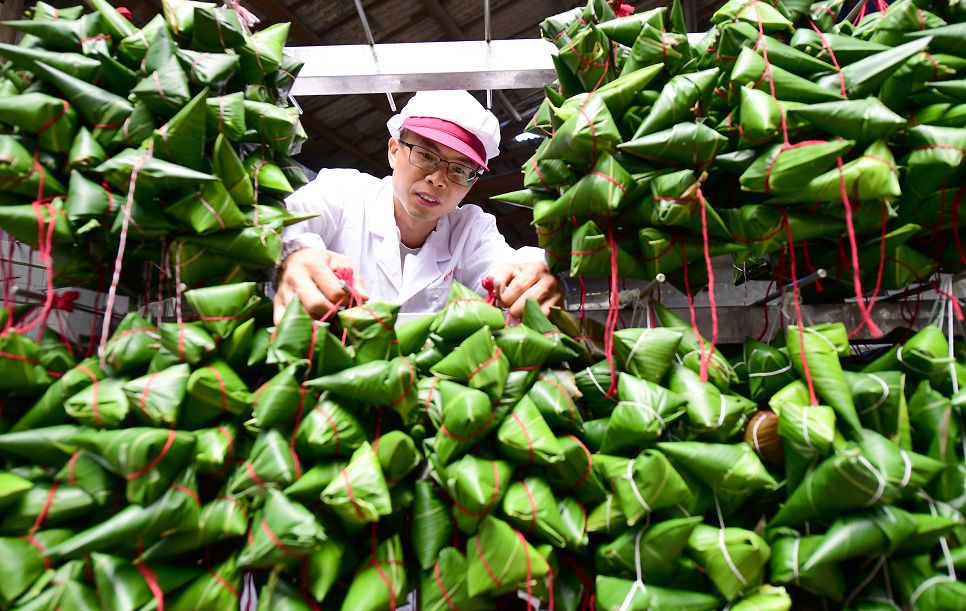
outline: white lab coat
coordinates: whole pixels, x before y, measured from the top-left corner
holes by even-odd
[[[417,254],[408,256],[404,266],[400,264],[399,231],[395,223],[391,177],[381,179],[350,169],[328,169],[320,171],[317,178],[286,199],[288,210],[319,213],[318,217],[287,227],[283,234],[283,258],[296,250],[307,247],[320,247],[346,255],[354,263],[362,278],[371,299],[400,303],[402,313],[423,313],[439,311],[445,303],[451,282],[455,280],[484,295],[481,281],[499,264],[507,262],[545,262],[544,250],[531,247],[512,249],[497,229],[494,216],[473,205],[462,205],[440,221]]]

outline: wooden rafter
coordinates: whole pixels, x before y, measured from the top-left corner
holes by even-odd
[[[457,40],[467,40],[466,35],[453,18],[437,0],[420,0],[420,3],[424,8],[452,39]],[[514,120],[520,120],[520,115],[513,105],[503,92],[495,91],[494,96]]]

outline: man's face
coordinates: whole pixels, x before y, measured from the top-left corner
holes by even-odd
[[[430,172],[414,166],[410,161],[410,147],[401,144],[399,140],[393,138],[389,140],[388,151],[389,162],[393,170],[392,178],[395,208],[397,220],[402,214],[418,224],[430,224],[434,226],[439,219],[453,211],[468,193],[471,187],[464,187],[452,181],[446,176],[448,165],[442,161],[435,170]],[[439,144],[411,132],[406,132],[401,140],[409,144],[417,145],[435,153],[445,161],[452,161],[473,168],[478,168],[477,164],[453,149]]]

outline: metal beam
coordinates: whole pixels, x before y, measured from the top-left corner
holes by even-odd
[[[435,89],[468,89],[472,90],[538,88],[557,78],[551,58],[557,49],[550,43],[540,39],[508,40],[442,42],[379,44],[372,47],[368,45],[349,45],[287,48],[287,52],[306,62],[292,89],[292,95],[324,95],[360,93],[406,92]]]
[[[330,142],[340,149],[368,166],[370,170],[377,174],[384,174],[388,169],[388,161],[384,159],[381,163],[373,157],[354,144],[345,139],[336,132],[328,128],[309,115],[305,114],[301,116],[301,120],[305,126],[322,138]]]

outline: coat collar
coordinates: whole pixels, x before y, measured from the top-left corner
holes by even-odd
[[[449,215],[440,219],[436,228],[428,237],[415,260],[411,261],[403,272],[400,260],[399,243],[399,233],[395,221],[391,176],[383,180],[375,196],[366,201],[367,227],[374,240],[378,240],[374,247],[378,267],[398,292],[397,302],[404,303],[425,289],[447,273],[452,257],[450,238],[452,220]]]
[[[366,224],[370,233],[383,238],[384,242],[391,242],[394,249],[398,252],[399,233],[395,218],[391,176],[383,179],[375,197],[370,198],[367,203],[367,220]],[[435,262],[447,262],[452,256],[449,243],[452,213],[440,219],[435,230],[428,237],[422,248],[420,255],[425,251],[435,253]]]

